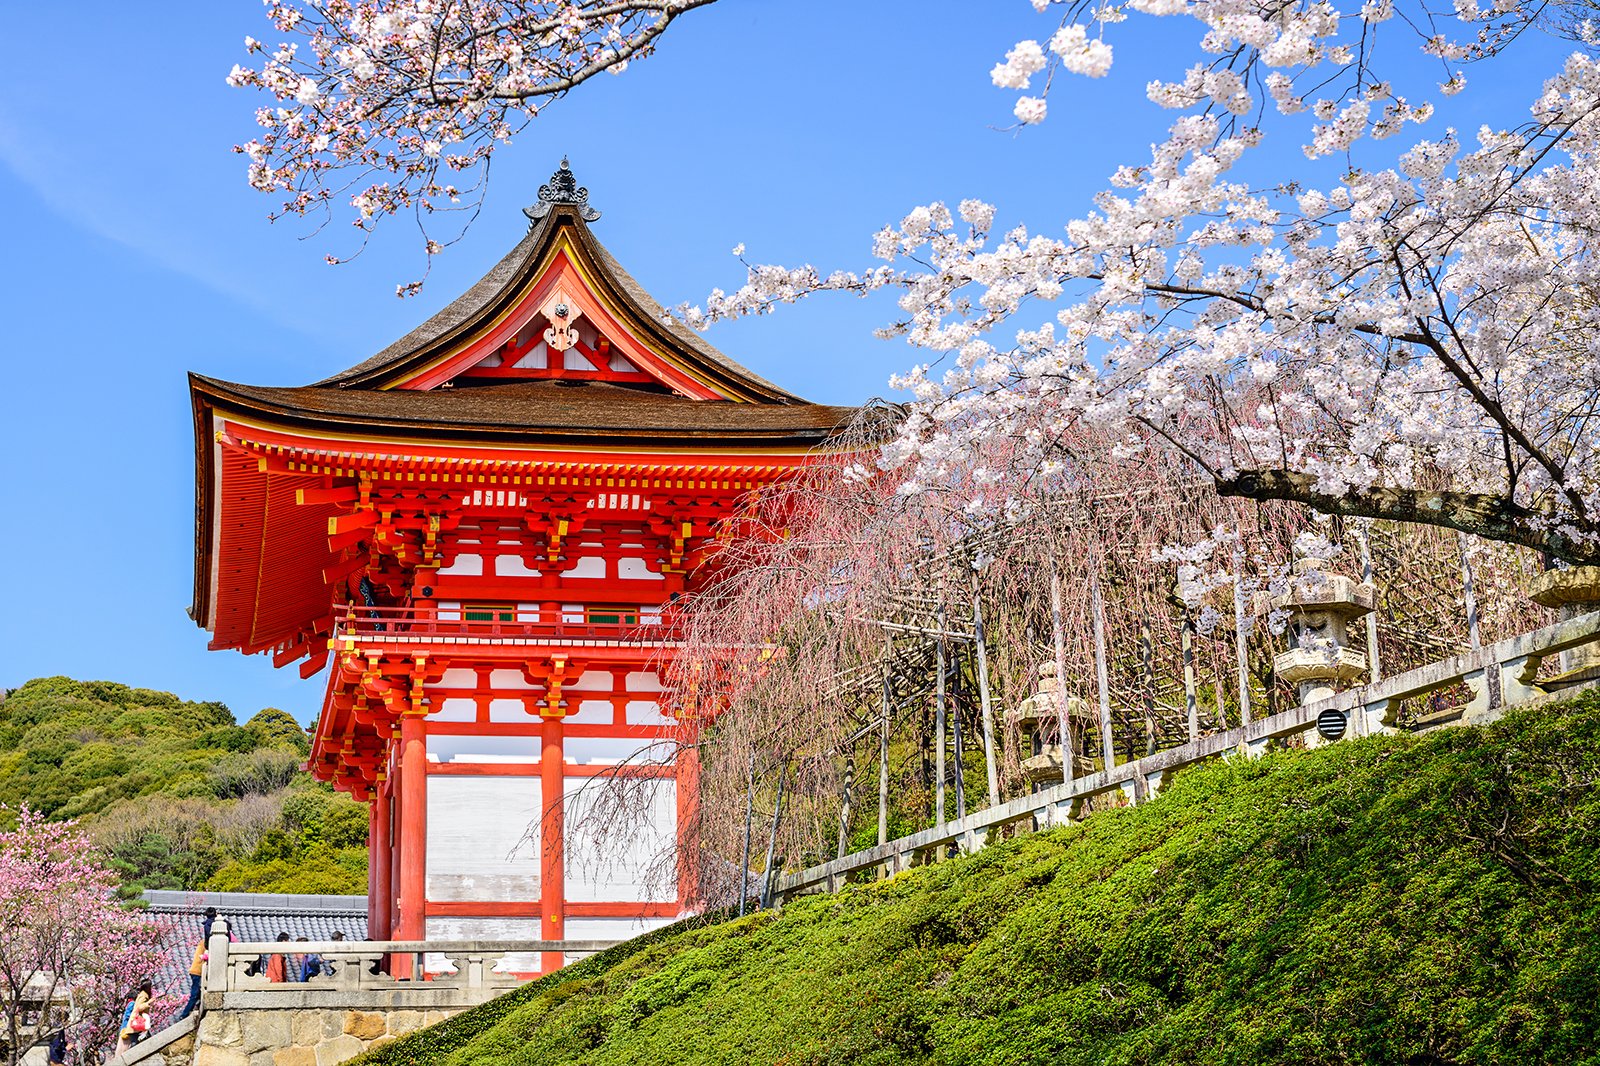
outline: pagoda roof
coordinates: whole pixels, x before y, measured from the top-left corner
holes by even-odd
[[[599,217],[564,163],[526,213],[533,223],[513,249],[463,295],[378,354],[315,384],[293,387],[248,385],[189,375],[196,448],[196,537],[193,618],[213,634],[212,646],[274,651],[274,660],[290,661],[330,610],[330,568],[340,565],[348,545],[334,544],[329,523],[339,508],[321,494],[365,471],[389,470],[385,477],[438,481],[440,465],[494,483],[502,466],[562,472],[586,483],[593,469],[639,469],[645,478],[713,482],[715,492],[750,491],[808,465],[816,449],[863,447],[860,439],[843,435],[861,409],[810,403],[742,367],[664,311],[595,238],[588,225]],[[698,480],[680,472],[695,468],[709,472]]]
[[[193,393],[225,408],[269,416],[272,422],[318,428],[364,429],[386,437],[577,444],[639,443],[761,448],[818,446],[844,427],[858,414],[858,408],[801,403],[765,404],[718,400],[701,400],[602,382],[532,381],[429,390],[340,388],[327,386],[275,387],[244,385],[191,374]]]
[[[346,370],[314,383],[319,386],[376,389],[392,388],[506,313],[547,268],[560,249],[571,248],[598,289],[625,312],[628,324],[648,347],[670,354],[707,378],[711,387],[728,398],[764,403],[807,403],[736,362],[664,309],[620,264],[592,233],[579,206],[556,203],[489,272],[457,299],[380,352]]]

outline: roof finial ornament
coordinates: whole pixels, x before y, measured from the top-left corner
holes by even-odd
[[[530,226],[544,218],[555,204],[566,204],[575,206],[578,214],[586,223],[596,221],[601,213],[588,205],[588,188],[577,186],[576,180],[570,169],[568,159],[564,156],[557,171],[553,175],[548,183],[540,186],[536,203],[524,209],[524,213],[530,220]]]

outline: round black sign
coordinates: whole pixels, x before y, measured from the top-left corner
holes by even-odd
[[[1316,722],[1316,727],[1320,736],[1328,740],[1338,740],[1345,734],[1347,726],[1347,716],[1339,710],[1330,708],[1319,713]]]

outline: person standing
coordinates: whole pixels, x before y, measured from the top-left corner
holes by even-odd
[[[66,1066],[69,1056],[73,1049],[73,1045],[65,1029],[57,1033],[48,1045],[47,1058],[47,1066]]]
[[[301,956],[299,979],[302,982],[306,982],[317,976],[321,975],[324,971],[324,963],[320,953],[308,952]],[[298,941],[307,941],[307,937],[300,937]]]
[[[265,975],[268,981],[272,983],[283,983],[288,979],[287,972],[288,956],[284,953],[273,953],[266,957]],[[276,942],[283,943],[289,942],[290,938],[288,932],[280,932],[276,938]]]
[[[146,980],[138,986],[133,997],[133,1001],[125,1015],[124,1025],[119,1034],[118,1052],[125,1051],[131,1048],[148,1034],[149,1024],[149,1014],[153,998],[152,983]]]
[[[195,948],[191,964],[188,971],[190,983],[189,994],[187,1001],[175,1020],[182,1020],[195,1010],[200,1003],[203,973],[208,956],[207,936],[205,931]],[[209,919],[203,928],[209,931]]]

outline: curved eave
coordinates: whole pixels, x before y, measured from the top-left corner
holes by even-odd
[[[374,356],[341,373],[318,381],[314,385],[382,390],[404,380],[465,343],[509,309],[527,287],[551,264],[565,231],[573,235],[572,245],[605,297],[624,312],[626,324],[646,346],[665,353],[705,377],[731,399],[760,404],[802,404],[806,401],[741,366],[670,315],[623,269],[570,207],[557,206],[472,288],[414,330]]]
[[[213,552],[211,511],[213,494],[211,488],[214,471],[214,435],[211,406],[204,395],[195,386],[197,376],[190,373],[190,395],[195,435],[195,561],[191,604],[187,612],[193,621],[203,629],[209,628],[209,591]]]
[[[657,412],[653,425],[541,424],[536,414],[497,420],[493,416],[453,419],[437,417],[437,409],[447,402],[463,408],[489,390],[461,390],[452,394],[387,390],[379,397],[354,391],[316,390],[316,399],[345,402],[346,409],[330,411],[307,410],[308,390],[248,386],[190,374],[197,423],[197,454],[209,446],[212,408],[269,421],[297,430],[339,436],[377,436],[456,444],[615,448],[619,446],[726,450],[805,450],[824,446],[857,417],[858,408],[800,404],[775,406],[685,400]],[[616,402],[596,409],[596,413],[625,413],[626,396],[618,396]],[[717,423],[693,424],[696,414],[729,416]],[[409,406],[417,409],[415,417],[392,410]],[[385,412],[358,409],[379,404],[392,409]],[[642,398],[639,406],[649,406],[649,398]]]

